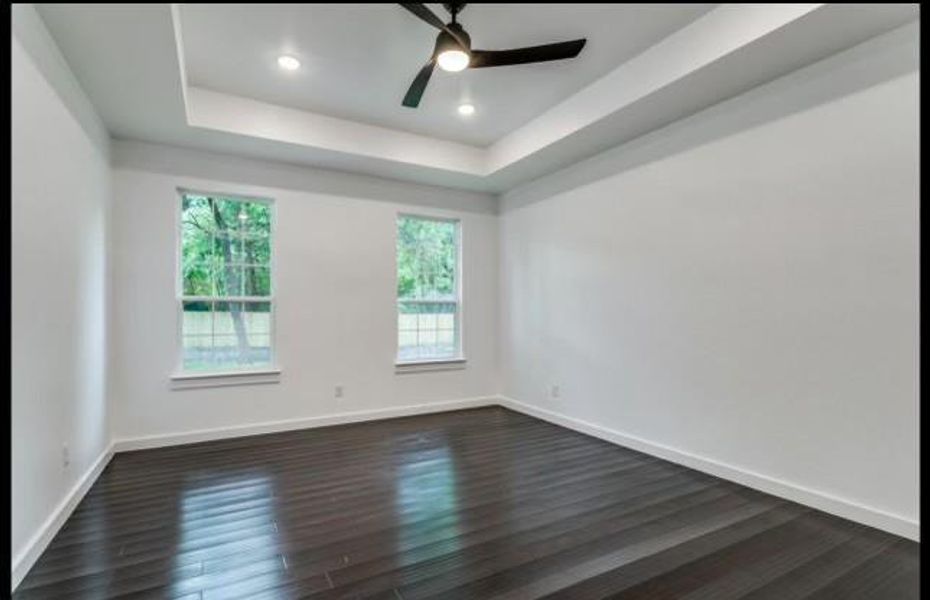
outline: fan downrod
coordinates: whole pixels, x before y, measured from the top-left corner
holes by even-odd
[[[450,3],[446,4],[443,4],[444,8],[451,14],[452,23],[456,23],[456,17],[459,12],[466,6],[466,3]]]

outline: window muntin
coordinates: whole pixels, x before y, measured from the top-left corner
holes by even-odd
[[[267,201],[242,199],[184,192],[181,198],[179,267],[180,361],[182,372],[218,372],[264,368],[273,365],[273,327],[274,303],[272,285],[272,205]]]
[[[458,221],[410,215],[399,215],[397,225],[398,363],[456,359],[461,356],[461,317],[459,255],[460,225]]]

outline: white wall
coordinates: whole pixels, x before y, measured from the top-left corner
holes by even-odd
[[[176,434],[362,411],[374,411],[454,400],[488,397],[497,393],[496,313],[498,273],[497,228],[493,197],[206,153],[130,142],[114,144],[114,356],[113,425],[115,439]],[[275,201],[276,354],[283,373],[279,384],[190,390],[171,389],[170,377],[176,365],[176,216],[179,186],[192,189],[269,197]],[[399,210],[461,218],[463,235],[463,337],[467,369],[435,373],[395,374],[396,326],[395,303],[395,219]],[[344,398],[334,398],[335,385],[344,385]]]
[[[31,6],[17,5],[13,13],[12,64],[12,381],[11,546],[15,584],[23,572],[18,567],[30,564],[54,532],[54,519],[74,488],[105,453],[109,443],[106,396],[107,329],[106,325],[107,291],[106,229],[109,201],[108,136]],[[63,444],[69,446],[70,464],[63,466]]]
[[[844,512],[916,537],[918,514],[918,90],[916,26],[822,62],[609,153],[503,196],[501,217],[503,394],[540,411],[592,424],[647,447],[672,449],[665,454],[752,475],[744,478]],[[561,386],[558,399],[548,393],[552,384]]]

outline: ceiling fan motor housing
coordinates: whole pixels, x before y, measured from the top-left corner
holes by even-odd
[[[447,25],[449,29],[454,31],[455,33],[467,46],[463,48],[461,44],[451,35],[445,31],[440,31],[437,37],[433,56],[437,56],[441,53],[448,50],[463,50],[467,53],[470,53],[471,47],[471,42],[470,37],[458,23],[451,23]]]

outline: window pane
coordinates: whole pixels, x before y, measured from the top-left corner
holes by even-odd
[[[243,235],[250,236],[267,236],[271,228],[271,215],[270,204],[259,202],[244,202],[239,217],[239,228]]]
[[[243,262],[247,264],[253,265],[270,267],[271,261],[271,245],[269,236],[265,235],[256,237],[245,237],[243,240]]]
[[[207,197],[194,195],[185,195],[182,200],[182,222],[186,227],[211,234],[215,229],[215,224],[213,216],[213,204],[211,199]]]
[[[447,329],[451,330],[455,328],[454,318],[454,314],[444,313],[439,313],[437,320],[437,327],[441,329]]]
[[[214,209],[213,214],[216,226],[218,230],[229,232],[237,232],[240,228],[240,214],[247,214],[247,210],[246,206],[248,202],[217,198],[214,201]]]
[[[214,292],[213,284],[214,282],[213,265],[209,262],[188,261],[184,260],[182,264],[182,273],[183,295],[188,296],[213,296]]]
[[[211,202],[208,198],[197,196],[185,196],[182,203],[181,234],[182,238],[181,251],[181,274],[183,295],[210,296],[213,292],[212,271],[213,261],[213,242],[214,230],[211,212]]]
[[[455,321],[457,313],[456,303],[430,302],[408,302],[399,302],[398,329],[398,360],[405,361],[444,358],[452,358],[458,355],[457,346]]]
[[[271,296],[270,270],[265,267],[245,267],[242,272],[243,282],[243,295],[255,297]]]
[[[398,299],[437,299],[454,300],[456,296],[457,223],[404,216],[400,216],[398,220],[397,253],[398,283]]]
[[[245,262],[244,247],[244,240],[239,234],[223,231],[216,234],[215,239],[214,252],[216,257],[224,264],[241,264]]]
[[[450,346],[454,344],[454,330],[439,329],[438,332],[437,341],[439,345],[446,346]]]
[[[184,369],[194,371],[211,369],[213,353],[213,316],[211,302],[183,302],[182,337],[182,361]]]
[[[415,351],[418,342],[416,330],[401,330],[399,333],[399,344],[402,355],[405,351],[408,354]]]
[[[220,369],[240,368],[244,366],[254,366],[267,365],[271,363],[270,332],[270,303],[217,302],[215,306],[214,323],[214,365]]]
[[[223,261],[218,261],[215,273],[215,280],[216,294],[218,297],[239,296],[243,295],[243,281],[244,275],[242,266],[226,263]]]
[[[247,320],[246,325],[251,339],[254,335],[265,334],[270,334],[271,330],[271,306],[270,302],[250,302],[244,304],[245,310],[245,315]]]
[[[400,331],[415,331],[417,327],[418,319],[416,314],[410,314],[400,313],[398,316],[398,326]]]

